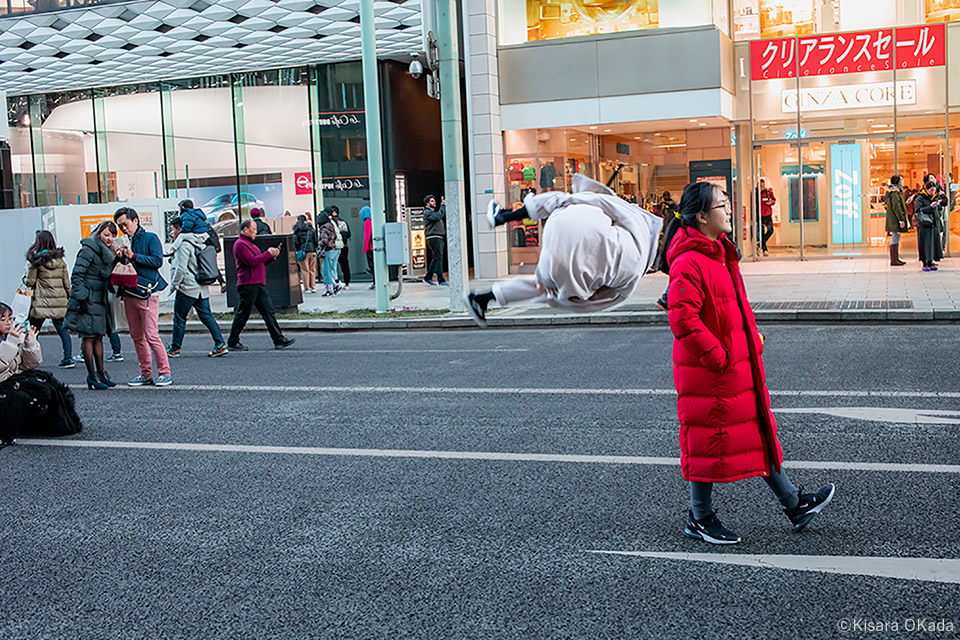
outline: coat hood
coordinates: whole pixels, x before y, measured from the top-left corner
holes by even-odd
[[[197,248],[202,248],[207,240],[207,234],[185,233],[180,233],[173,244],[173,249],[176,250],[184,244],[189,244]]]
[[[104,244],[100,238],[96,236],[92,236],[81,240],[81,245],[92,249],[106,262],[113,258],[113,253],[111,248]]]
[[[299,221],[293,226],[293,231],[301,231],[310,229],[313,226],[311,222],[304,220],[306,221]]]
[[[65,253],[63,248],[54,248],[56,249],[42,251],[38,253],[28,251],[27,256],[27,260],[32,266],[37,267],[44,265],[48,266],[52,268],[58,266],[54,264],[47,264],[57,260],[62,260],[65,254]]]
[[[365,206],[361,208],[359,214],[361,219],[365,220],[371,218],[372,214],[371,210],[369,206]]]
[[[689,251],[695,251],[722,262],[739,262],[739,257],[736,248],[726,235],[715,241],[711,241],[698,230],[687,227],[682,227],[676,232],[667,251],[668,263],[672,263],[680,254]]]

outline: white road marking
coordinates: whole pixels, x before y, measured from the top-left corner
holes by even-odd
[[[328,456],[344,456],[398,458],[421,458],[498,461],[615,464],[650,466],[679,466],[679,459],[665,457],[494,452],[386,449],[342,448],[311,447],[158,442],[77,440],[61,439],[29,439],[17,439],[18,445],[35,446],[190,451]],[[788,461],[784,467],[791,468],[856,471],[907,472],[960,474],[960,465],[826,461]]]
[[[330,349],[326,350],[320,349],[293,349],[280,351],[271,349],[249,351],[257,356],[273,354],[277,355],[316,354],[387,354],[391,353],[402,354],[434,353],[443,354],[452,353],[456,354],[463,353],[517,353],[530,352],[529,348],[498,348],[494,349]],[[206,355],[208,351],[182,351],[182,355]]]
[[[830,415],[838,417],[879,422],[930,424],[960,424],[960,411],[894,408],[878,407],[825,407],[821,408],[777,408],[775,413],[816,414]]]
[[[676,396],[675,389],[636,388],[560,388],[474,387],[419,387],[397,386],[329,386],[297,385],[254,385],[250,384],[222,385],[207,384],[201,385],[175,384],[164,388],[163,391],[211,391],[296,392],[368,393],[472,394],[500,394],[600,396]],[[769,390],[772,397],[824,397],[960,399],[960,392],[885,391],[847,390]],[[154,387],[140,387],[133,389],[118,385],[117,389],[152,391]],[[86,389],[85,385],[70,385],[76,389]],[[930,411],[922,411],[926,414],[935,413]],[[775,412],[783,411],[775,408]]]
[[[691,553],[591,550],[587,553],[722,564],[849,575],[866,576],[956,584],[960,584],[960,559],[950,559],[911,557],[818,556],[792,555],[758,555],[715,553]]]

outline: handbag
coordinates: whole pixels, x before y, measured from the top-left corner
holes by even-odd
[[[301,261],[305,260],[306,255],[306,251],[301,249],[296,251],[296,260],[299,262],[303,262]]]
[[[915,217],[916,223],[918,227],[927,227],[927,228],[935,226],[935,221],[932,213],[928,211],[915,211]]]
[[[138,281],[136,269],[132,264],[120,262],[114,268],[110,277],[110,284],[115,287],[134,288],[138,287]]]
[[[148,299],[153,292],[157,285],[157,283],[152,283],[148,285],[139,285],[131,288],[125,287],[120,290],[121,295],[143,300]]]

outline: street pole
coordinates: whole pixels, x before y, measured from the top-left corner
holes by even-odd
[[[446,223],[450,294],[450,311],[461,311],[465,309],[463,299],[468,287],[468,267],[465,241],[466,229],[463,150],[461,112],[460,73],[457,8],[455,0],[437,0],[437,25],[438,57],[440,72],[440,95],[441,107],[442,147],[444,166],[444,193],[446,200]]]
[[[385,223],[385,195],[384,186],[378,70],[375,33],[374,0],[360,0],[360,13],[362,52],[363,85],[368,172],[372,226],[372,240],[374,255],[374,274],[377,308],[378,313],[389,312],[390,299],[383,230]]]

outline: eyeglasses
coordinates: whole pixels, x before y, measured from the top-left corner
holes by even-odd
[[[711,208],[710,210],[719,209],[727,209],[732,208],[732,203],[728,200]]]

